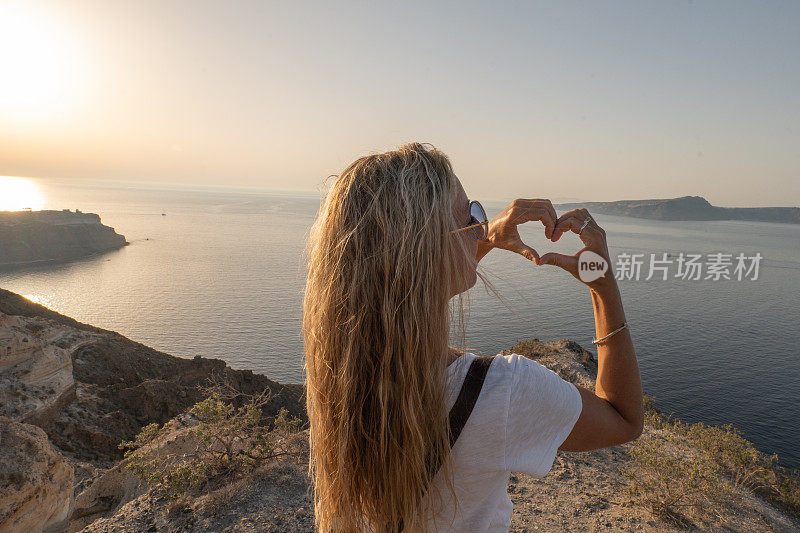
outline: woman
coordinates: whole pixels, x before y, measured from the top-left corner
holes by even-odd
[[[358,158],[339,175],[323,201],[309,239],[303,326],[311,455],[309,470],[313,480],[317,528],[321,531],[465,531],[508,530],[512,508],[506,489],[511,470],[543,476],[550,470],[557,449],[572,451],[592,450],[634,440],[642,431],[643,413],[640,377],[630,334],[625,327],[597,343],[599,370],[595,392],[573,385],[534,361],[515,354],[493,358],[474,408],[450,454],[448,415],[474,354],[450,348],[450,300],[476,284],[478,262],[495,247],[514,252],[539,265],[559,266],[580,280],[577,257],[551,253],[540,255],[519,238],[518,224],[540,220],[553,243],[566,231],[578,233],[586,248],[610,261],[604,232],[583,208],[558,216],[548,199],[517,199],[489,222],[468,198],[447,157],[429,144],[411,143],[389,152]],[[610,269],[604,276],[587,284],[594,304],[596,335],[603,338],[626,322],[616,282]],[[441,466],[432,478],[426,465],[432,457]]]

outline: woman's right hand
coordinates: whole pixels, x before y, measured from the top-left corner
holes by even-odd
[[[488,223],[488,240],[484,242],[489,246],[514,252],[538,264],[540,259],[538,252],[522,241],[518,231],[517,226],[529,221],[540,220],[545,227],[545,234],[547,238],[551,238],[555,229],[556,217],[556,212],[550,200],[546,199],[526,199],[518,198],[511,203]]]
[[[555,243],[565,231],[570,230],[577,234],[585,246],[574,255],[567,255],[551,252],[543,254],[537,264],[547,264],[557,266],[567,271],[580,281],[592,289],[597,290],[616,286],[616,280],[612,271],[611,262],[606,240],[606,233],[592,217],[587,226],[581,231],[580,229],[586,219],[591,216],[585,208],[579,208],[564,213],[557,219],[551,239]],[[587,283],[582,281],[579,274],[579,255],[585,251],[591,251],[602,257],[607,262],[607,269],[604,275],[600,278]]]

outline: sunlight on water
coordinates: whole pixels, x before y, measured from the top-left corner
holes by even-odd
[[[33,180],[20,177],[0,176],[0,211],[15,211],[27,209],[36,210],[42,209],[43,203],[43,196],[39,188]]]

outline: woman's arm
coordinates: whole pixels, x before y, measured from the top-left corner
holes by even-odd
[[[476,256],[478,261],[494,248],[505,249],[519,254],[541,265],[555,265],[567,271],[589,288],[594,307],[596,337],[600,338],[620,327],[626,320],[618,287],[612,271],[605,231],[592,219],[584,229],[580,229],[589,214],[586,209],[575,209],[557,217],[550,201],[545,199],[517,199],[490,221],[488,241],[480,242]],[[569,451],[586,451],[615,445],[636,439],[642,432],[644,415],[641,383],[638,365],[629,330],[625,328],[597,345],[599,368],[594,392],[578,386],[582,401],[582,411],[572,431],[558,449]],[[545,227],[545,235],[555,243],[565,231],[574,231],[586,246],[573,256],[554,253],[547,253],[540,257],[536,251],[522,241],[517,230],[517,225],[539,219]],[[583,251],[591,251],[601,256],[609,266],[603,277],[585,284],[579,277],[578,258]]]
[[[578,386],[582,401],[582,412],[571,432],[558,449],[569,451],[586,451],[624,443],[635,439],[642,433],[644,413],[640,373],[629,329],[624,328],[607,339],[596,343],[599,365],[595,392]],[[594,307],[596,337],[601,338],[622,326],[626,319],[618,286],[613,274],[604,230],[592,219],[581,232],[580,227],[590,215],[586,209],[576,209],[563,214],[557,222],[552,238],[555,242],[565,232],[570,230],[577,233],[586,246],[573,256],[554,253],[545,253],[538,263],[559,266],[580,280],[578,266],[580,254],[589,250],[602,257],[607,263],[607,269],[603,276],[585,284],[589,287]]]
[[[594,392],[578,386],[583,405],[581,415],[566,440],[558,448],[567,451],[586,451],[623,443],[636,439],[643,431],[643,406],[640,373],[629,329],[625,328],[607,339],[596,344],[599,364],[598,373]],[[596,338],[600,338],[621,326],[626,320],[618,287],[615,280],[606,287],[591,290],[595,319]]]

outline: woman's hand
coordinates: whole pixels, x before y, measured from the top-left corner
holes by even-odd
[[[578,234],[585,247],[572,256],[552,252],[544,254],[538,263],[558,266],[566,270],[576,278],[593,290],[616,286],[616,280],[611,269],[611,263],[606,240],[606,233],[593,218],[581,232],[580,228],[589,215],[587,209],[581,208],[566,212],[557,219],[554,232],[551,241],[556,242],[564,232],[570,230]],[[607,262],[607,269],[603,276],[588,283],[581,281],[579,273],[579,255],[585,251],[591,251],[602,257]]]
[[[517,229],[518,224],[539,219],[545,227],[545,234],[550,240],[556,227],[557,214],[549,199],[516,199],[489,222],[488,235],[488,243],[491,247],[505,249],[519,254],[540,265],[540,259],[536,250],[525,244],[521,239]]]

